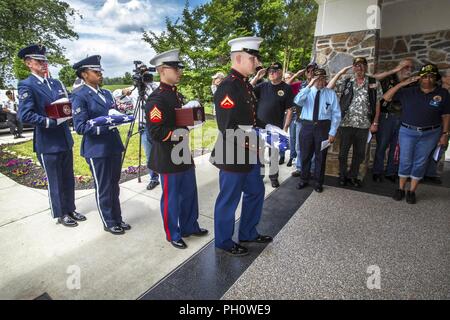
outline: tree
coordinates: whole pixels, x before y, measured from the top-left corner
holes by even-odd
[[[77,77],[75,70],[70,65],[66,65],[58,72],[59,80],[67,87],[71,87],[75,81]]]
[[[123,84],[129,85],[133,84],[133,80],[132,76],[130,72],[126,72],[123,78]]]
[[[264,39],[261,48],[264,66],[275,60],[283,61],[286,69],[296,70],[310,61],[313,42],[314,29],[317,12],[317,5],[314,0],[212,0],[208,3],[191,9],[187,1],[180,18],[173,21],[166,17],[166,29],[159,35],[151,31],[144,32],[143,40],[150,44],[156,52],[162,52],[174,48],[174,44],[181,49],[181,57],[186,65],[183,78],[180,84],[181,90],[189,99],[198,98],[202,101],[211,100],[212,96],[210,91],[211,75],[218,71],[228,72],[230,66],[228,41],[233,38],[241,36],[259,36]]]
[[[47,47],[49,54],[49,60],[51,64],[59,64],[67,62],[63,54],[64,49],[58,42],[59,39],[77,39],[78,35],[74,32],[68,18],[74,17],[77,14],[66,2],[58,0],[0,0],[0,86],[13,77],[13,69],[16,70],[14,61],[18,51],[23,47],[33,43],[41,43]]]

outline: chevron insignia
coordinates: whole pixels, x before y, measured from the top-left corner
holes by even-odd
[[[155,104],[151,110],[150,113],[149,118],[150,116],[150,121],[154,123],[158,123],[162,121],[162,114],[160,110],[158,108],[156,104]]]
[[[233,108],[235,105],[234,101],[227,95],[226,95],[224,99],[221,101],[220,105],[222,108],[229,109]]]

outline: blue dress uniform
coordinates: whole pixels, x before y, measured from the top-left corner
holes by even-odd
[[[19,116],[21,122],[35,125],[33,136],[33,149],[46,173],[48,181],[49,200],[52,217],[58,218],[58,222],[66,226],[77,226],[77,222],[73,220],[84,221],[85,217],[75,212],[74,193],[73,152],[72,154],[73,141],[67,121],[60,123],[56,120],[47,117],[45,107],[58,99],[67,97],[67,91],[59,80],[43,78],[33,73],[26,79],[18,83],[19,99]],[[19,53],[19,58],[47,61],[45,56],[46,50],[44,46],[33,45],[22,49]]]
[[[73,93],[71,97],[73,113],[74,127],[78,134],[83,135],[80,153],[86,160],[90,167],[95,183],[97,205],[105,230],[114,234],[121,234],[126,230],[130,229],[129,225],[123,222],[122,217],[119,197],[120,191],[119,181],[121,176],[121,160],[124,147],[117,128],[104,126],[92,126],[89,121],[101,116],[108,116],[109,110],[115,108],[115,103],[111,93],[107,90],[91,87],[86,83]],[[100,60],[101,56],[91,56],[75,64],[73,67],[79,74],[85,70],[101,71]]]
[[[206,235],[208,231],[199,227],[197,220],[199,215],[198,198],[194,164],[189,149],[181,151],[180,156],[183,160],[179,162],[172,158],[172,150],[189,137],[189,131],[185,128],[178,128],[176,124],[175,109],[183,107],[183,97],[177,90],[176,86],[167,84],[161,79],[160,85],[149,97],[145,106],[146,125],[152,144],[148,165],[149,169],[159,173],[163,191],[160,206],[166,238],[176,248],[183,249],[188,247],[181,237],[187,237],[191,235],[200,236]],[[179,49],[174,49],[155,56],[150,62],[157,67],[164,66],[176,69],[184,68],[179,59]],[[189,154],[184,154],[186,150]]]
[[[239,242],[258,242],[263,243],[272,241],[272,237],[259,235],[256,228],[261,216],[265,192],[260,162],[252,159],[251,153],[258,154],[261,147],[247,142],[242,146],[234,137],[230,138],[226,133],[232,131],[236,132],[242,128],[256,126],[256,109],[257,101],[252,87],[245,76],[233,69],[217,88],[214,98],[218,128],[220,133],[211,157],[211,162],[220,169],[219,178],[220,191],[216,201],[214,214],[215,230],[215,246],[234,256],[240,256],[248,254],[248,249],[235,243],[232,239],[234,231],[236,209],[243,193],[242,210],[239,229]],[[255,37],[236,38],[229,42],[232,52],[244,52],[259,57],[259,45],[263,39]],[[239,161],[239,156],[243,152],[245,161]],[[228,151],[233,151],[234,156],[227,155]]]

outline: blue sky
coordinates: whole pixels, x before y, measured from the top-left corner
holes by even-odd
[[[142,30],[152,30],[157,33],[163,31],[166,17],[173,19],[179,17],[185,4],[185,0],[65,0],[82,15],[84,19],[76,18],[71,21],[75,31],[79,34],[79,39],[74,41],[64,40],[60,42],[66,49],[65,53],[71,64],[76,62],[89,55],[98,54],[102,56],[102,65],[105,70],[104,75],[109,77],[122,76],[127,71],[131,72],[133,68],[133,60],[140,60],[147,64],[155,52],[148,44],[141,40],[142,36]],[[190,0],[189,4],[192,8],[209,0]],[[51,67],[52,76],[57,76],[58,69]]]

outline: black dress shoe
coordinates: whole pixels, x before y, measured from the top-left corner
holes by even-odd
[[[158,181],[152,181],[154,180],[150,181],[146,188],[147,190],[151,190],[158,186],[161,183]]]
[[[416,202],[416,197],[415,192],[409,191],[407,191],[406,196],[406,202],[410,204],[415,204]]]
[[[351,178],[348,183],[353,187],[360,188],[362,187],[362,184],[361,180],[360,180],[356,178]]]
[[[285,160],[285,157],[280,157],[279,161],[279,165],[280,165],[284,164]]]
[[[271,236],[263,235],[258,235],[258,237],[252,240],[240,240],[240,242],[249,243],[249,242],[260,243],[269,243],[273,241],[273,238]]]
[[[300,177],[301,175],[301,171],[297,170],[291,173],[292,178],[293,177]]]
[[[187,247],[186,243],[181,239],[180,239],[176,241],[171,241],[171,243],[175,248],[180,249],[186,249]]]
[[[382,182],[382,176],[379,174],[373,174],[373,181],[376,182]]]
[[[400,189],[397,189],[394,194],[393,197],[394,200],[399,201],[403,200],[403,199],[405,196],[405,191]]]
[[[280,185],[278,179],[276,180],[271,180],[271,186],[274,188],[278,188]]]
[[[112,227],[104,227],[104,230],[111,233],[111,234],[116,235],[121,235],[125,233],[124,229],[123,229],[119,226],[114,226]]]
[[[393,183],[395,183],[397,181],[397,177],[394,175],[389,175],[385,176],[385,178],[386,179],[392,182]]]
[[[308,183],[306,182],[299,182],[296,188],[299,189],[299,190],[304,188],[308,186]]]
[[[207,235],[210,232],[206,229],[200,228],[200,230],[196,232],[189,234],[182,235],[182,237],[186,238],[187,237],[192,236],[190,235],[200,237]]]
[[[240,257],[238,256],[245,256],[249,254],[248,249],[238,244],[234,244],[234,246],[230,249],[224,249],[220,248],[220,249],[225,251],[228,255]]]
[[[122,221],[118,226],[122,228],[124,230],[129,230],[131,229],[131,225],[128,224]]]
[[[315,191],[319,193],[322,193],[323,191],[323,186],[321,185],[316,185],[314,188]]]
[[[83,215],[75,211],[72,212],[68,214],[73,220],[80,221],[85,221],[86,219],[87,218]]]
[[[289,167],[293,166],[292,165],[293,160],[294,159],[290,158],[286,166]]]
[[[74,220],[68,215],[64,215],[64,216],[58,218],[57,223],[57,224],[61,224],[67,227],[74,227],[78,226],[78,223]]]
[[[339,185],[342,186],[347,186],[347,179],[342,177],[340,177],[339,180]]]

